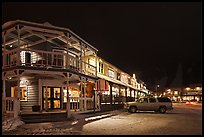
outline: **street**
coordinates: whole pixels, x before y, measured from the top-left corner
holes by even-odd
[[[72,121],[57,122],[49,123],[27,124],[23,125],[16,130],[4,133],[2,134],[16,134],[20,135],[29,134],[33,135],[34,134],[63,134],[68,135],[72,134],[77,135],[202,135],[202,105],[187,105],[184,103],[174,103],[173,105],[174,109],[171,111],[167,111],[166,114],[162,114],[149,111],[146,112],[142,111],[135,113],[130,113],[125,110],[117,110],[109,112],[98,113],[94,114],[80,114]]]

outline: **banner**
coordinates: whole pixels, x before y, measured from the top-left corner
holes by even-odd
[[[99,79],[98,81],[97,79],[96,86],[96,90],[99,91],[109,91],[109,86],[108,88],[109,83],[105,80],[103,79]]]

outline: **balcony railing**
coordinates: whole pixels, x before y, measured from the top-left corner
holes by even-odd
[[[84,61],[70,55],[66,53],[62,53],[56,52],[47,51],[28,49],[20,49],[18,53],[18,49],[14,49],[14,50],[7,51],[3,53],[3,60],[2,69],[11,68],[9,67],[18,66],[23,66],[41,68],[48,68],[63,69],[67,69],[71,70],[88,75],[95,76],[97,75],[96,68],[96,67]],[[91,72],[86,70],[90,70],[91,67],[92,71]]]
[[[16,98],[12,97],[7,97],[3,98],[4,103],[3,101],[3,108],[6,113],[14,113],[14,99]]]

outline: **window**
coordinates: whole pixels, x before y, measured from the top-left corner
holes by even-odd
[[[54,98],[60,98],[60,88],[54,88]]]
[[[120,76],[121,77],[119,72],[118,74],[117,72],[117,80],[120,80]]]
[[[121,81],[124,83],[128,83],[128,80],[126,75],[121,75]]]
[[[174,95],[178,95],[178,91],[174,91]]]
[[[158,98],[158,101],[161,102],[170,102],[172,101],[168,98],[166,97],[164,98]]]
[[[28,93],[26,87],[20,87],[20,101],[27,101]],[[18,87],[17,86],[15,87],[11,87],[11,97],[16,97],[18,92]]]
[[[92,59],[88,59],[88,65],[89,63],[88,68],[92,69],[90,70],[94,70],[96,69],[92,66],[95,66],[95,61]]]
[[[114,71],[109,69],[108,72],[108,76],[112,78],[114,78]]]
[[[146,98],[142,98],[138,101],[141,103],[148,103],[148,99]]]
[[[149,102],[151,103],[156,102],[156,99],[154,98],[149,98]]]
[[[99,62],[99,71],[100,73],[104,73],[104,65],[103,64]]]

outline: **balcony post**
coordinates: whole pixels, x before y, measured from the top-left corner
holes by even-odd
[[[85,73],[87,73],[86,70],[87,65],[86,67],[87,64],[86,63],[86,58],[84,61],[85,62],[84,65],[84,69]],[[84,59],[85,57],[85,53],[86,51],[83,46],[84,54]]]
[[[69,58],[70,60],[69,56],[68,52],[69,54],[69,33],[66,33],[66,37],[65,35],[67,44],[67,50],[66,63],[66,69],[68,69],[69,65]]]
[[[17,65],[20,66],[20,58],[21,60],[20,55],[20,29],[18,24],[17,27],[18,39],[17,37],[18,41],[18,45],[17,50],[18,48],[17,53]]]
[[[80,55],[80,72],[83,72],[82,65],[82,45],[80,41],[80,52],[81,50]]]
[[[97,56],[95,52],[94,56],[95,54],[95,75],[97,78]]]
[[[4,51],[2,53],[3,56],[2,67],[4,69],[6,62],[6,56],[5,58],[6,54],[4,54],[6,50],[6,44],[5,46],[6,40],[6,35],[5,37],[6,33],[4,31],[2,35],[3,39],[3,47]]]

